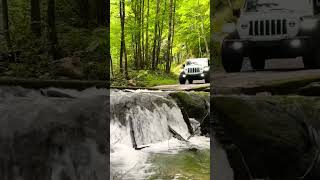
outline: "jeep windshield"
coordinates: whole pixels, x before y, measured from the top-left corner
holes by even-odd
[[[248,12],[268,11],[282,10],[283,11],[292,11],[305,12],[312,13],[313,7],[312,9],[312,4],[310,0],[247,0],[245,6],[245,11]]]
[[[188,59],[186,63],[188,65],[197,65],[204,66],[208,66],[208,59],[206,58],[199,58],[197,59]]]

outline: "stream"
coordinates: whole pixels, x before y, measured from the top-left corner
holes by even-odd
[[[111,118],[110,127],[110,160],[111,168],[110,179],[116,180],[117,179],[210,179],[210,137],[200,136],[199,127],[200,123],[191,119],[190,122],[194,130],[198,130],[193,137],[189,132],[188,127],[183,117],[181,110],[175,101],[168,96],[169,92],[155,91],[142,91],[144,90],[129,91],[111,90],[110,97]]]

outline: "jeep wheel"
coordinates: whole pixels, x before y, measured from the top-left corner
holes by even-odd
[[[186,79],[182,78],[179,78],[180,85],[181,84],[185,84],[186,83]]]
[[[205,83],[210,83],[210,77],[211,76],[205,78]]]
[[[188,80],[189,84],[193,84],[193,80],[191,79]]]
[[[243,57],[242,56],[240,53],[231,52],[229,51],[228,53],[228,50],[223,44],[222,49],[221,56],[222,64],[226,72],[230,73],[233,72],[240,72],[242,68]]]
[[[316,69],[320,68],[320,52],[315,52],[314,54],[308,55],[303,56],[303,60],[304,66],[306,69]]]
[[[267,61],[263,58],[259,57],[250,57],[249,60],[250,58],[250,62],[252,69],[257,70],[261,70],[265,69],[265,61]]]

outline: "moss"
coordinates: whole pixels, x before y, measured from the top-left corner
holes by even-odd
[[[206,114],[207,112],[206,101],[206,97],[210,97],[209,96],[209,93],[206,93],[208,95],[206,96],[205,93],[193,93],[180,92],[176,92],[174,93],[170,93],[170,96],[177,101],[177,103],[181,105],[187,112],[189,116],[190,117],[195,118],[199,120],[203,118]]]

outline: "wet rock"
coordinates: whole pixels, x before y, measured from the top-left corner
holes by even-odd
[[[216,117],[214,120],[217,128],[222,127],[223,131],[218,129],[214,130],[216,134],[215,136],[224,147],[233,146],[240,151],[246,164],[254,178],[262,178],[269,177],[272,179],[294,179],[303,175],[314,161],[317,156],[317,151],[319,148],[315,139],[320,129],[320,98],[297,96],[269,96],[265,97],[235,96],[214,96],[211,101]],[[320,175],[319,170],[320,164],[316,161],[311,169],[311,171],[305,179],[319,179]],[[237,167],[236,160],[240,157],[235,157],[233,153],[228,154],[229,160],[233,167]],[[231,140],[226,142],[225,138]]]
[[[57,90],[52,89],[48,89],[46,90],[42,90],[40,91],[43,96],[52,97],[67,98],[74,98],[74,97],[64,92]]]
[[[1,115],[0,120],[0,179],[22,179],[27,180],[32,179],[55,180],[78,179],[103,180],[108,178],[107,147],[108,142],[106,141],[107,133],[106,125],[107,115],[106,98],[95,96],[84,98],[71,99],[67,98],[50,98],[40,96],[36,98],[28,97],[19,97],[11,98],[1,97],[0,106],[2,107],[0,111]]]
[[[301,95],[310,96],[320,96],[320,82],[315,82],[311,83],[308,85],[304,87],[300,88],[298,93]]]
[[[210,109],[209,98],[209,93],[194,93],[178,92],[176,93],[170,93],[170,95],[177,103],[177,104],[185,110],[189,118],[193,118],[197,120],[197,121],[201,123],[201,130],[202,134],[206,134],[210,132],[210,118],[209,113]]]

